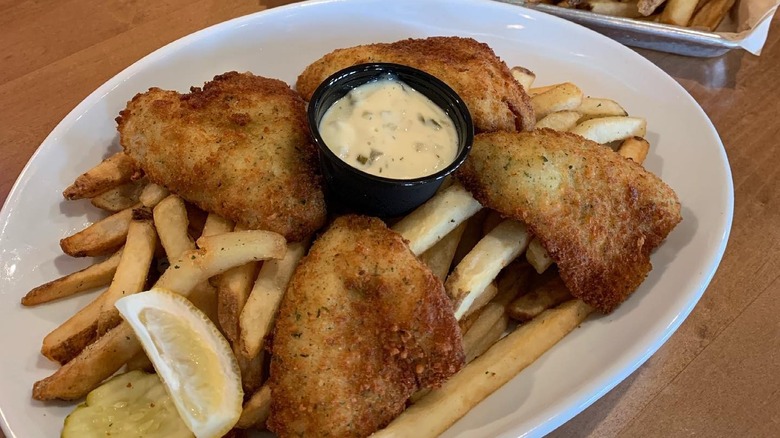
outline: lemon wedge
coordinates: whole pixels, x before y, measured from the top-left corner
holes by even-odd
[[[132,327],[171,397],[178,412],[184,422],[197,438],[221,437],[235,425],[242,411],[243,393],[238,365],[227,341],[208,317],[184,297],[166,290],[153,289],[149,291],[127,296],[117,301],[115,305],[123,317]]]

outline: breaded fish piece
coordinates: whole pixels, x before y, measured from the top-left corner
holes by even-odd
[[[490,47],[471,38],[451,37],[432,37],[423,39],[407,39],[392,43],[371,44],[335,50],[307,67],[297,80],[297,89],[306,100],[310,100],[315,89],[330,75],[344,68],[361,63],[386,62],[407,65],[427,72],[445,82],[461,96],[470,111],[477,132],[485,132],[499,130],[532,130],[535,124],[535,117],[530,98],[521,85],[515,80],[506,64],[498,58]]]
[[[404,409],[406,400],[418,389],[438,386],[462,367],[464,360],[460,331],[441,281],[412,254],[402,237],[388,228],[378,219],[360,216],[345,216],[337,219],[313,245],[309,253],[297,267],[282,301],[274,330],[269,382],[272,398],[268,428],[282,437],[365,437],[387,424]]]
[[[681,219],[679,201],[674,191],[659,178],[631,160],[625,159],[608,148],[573,134],[544,129],[533,132],[515,133],[498,132],[477,136],[468,159],[458,172],[458,177],[466,188],[484,205],[499,211],[502,215],[524,222],[537,237],[558,265],[561,277],[572,294],[603,312],[610,312],[636,289],[651,269],[650,254],[666,237]]]
[[[260,77],[249,73],[230,72],[215,77],[202,88],[193,88],[186,94],[154,88],[135,96],[117,118],[120,141],[126,153],[138,162],[150,180],[165,187],[206,211],[213,212],[250,228],[274,231],[295,242],[312,234],[325,223],[326,209],[321,179],[316,160],[316,150],[311,139],[306,117],[305,102],[282,81]]]

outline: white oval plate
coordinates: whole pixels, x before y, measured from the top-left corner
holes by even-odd
[[[4,429],[10,437],[58,437],[64,416],[72,409],[73,403],[39,403],[30,399],[32,383],[52,373],[57,368],[38,353],[43,336],[91,299],[88,295],[30,309],[23,308],[18,301],[30,288],[90,264],[89,260],[64,257],[58,246],[59,239],[76,231],[100,216],[87,201],[64,201],[60,192],[78,175],[119,149],[114,118],[132,96],[153,86],[184,91],[228,70],[249,71],[293,83],[305,66],[336,47],[435,35],[469,36],[488,44],[511,66],[520,64],[536,72],[539,85],[571,80],[577,83],[588,95],[611,97],[624,105],[630,113],[647,117],[651,150],[645,166],[659,175],[679,193],[684,219],[652,257],[654,269],[637,292],[612,315],[590,319],[539,360],[461,419],[444,436],[451,437],[543,435],[571,418],[624,379],[658,349],[692,310],[714,273],[725,249],[732,218],[734,190],[725,151],[713,126],[698,104],[671,78],[636,53],[594,32],[554,17],[497,2],[470,0],[378,0],[356,1],[345,0],[296,4],[236,19],[187,36],[145,57],[100,87],[76,107],[48,136],[20,175],[0,215],[0,405]]]

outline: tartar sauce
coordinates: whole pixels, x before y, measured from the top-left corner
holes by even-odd
[[[328,109],[321,120],[319,127],[320,135],[328,147],[341,159],[355,168],[374,175],[396,179],[410,179],[431,175],[446,167],[453,162],[457,154],[458,138],[453,122],[445,112],[428,98],[400,80],[388,77],[355,88]]]

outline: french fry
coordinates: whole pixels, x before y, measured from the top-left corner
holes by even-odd
[[[692,16],[698,2],[698,0],[667,0],[667,1],[660,17],[660,22],[670,24],[681,26],[687,26]]]
[[[140,168],[134,160],[123,152],[118,152],[78,177],[73,184],[66,188],[63,192],[63,196],[67,199],[71,200],[94,197],[108,190],[119,186],[134,179],[140,178],[141,172]]]
[[[169,260],[174,260],[178,258],[184,253],[195,249],[195,243],[188,234],[189,222],[189,217],[184,201],[176,195],[169,195],[154,207],[154,220],[162,245]],[[216,290],[207,280],[194,287],[189,297],[193,304],[207,315],[212,321],[217,322],[218,318]],[[232,227],[225,232],[232,230]]]
[[[501,336],[506,328],[507,321],[506,308],[517,294],[521,282],[524,283],[530,274],[528,265],[513,263],[505,270],[511,270],[500,283],[501,287],[497,289],[498,293],[496,297],[479,310],[479,315],[463,336],[463,344],[467,362],[469,362],[477,356],[481,354]],[[498,329],[494,326],[506,317],[504,324],[498,336],[490,332]]]
[[[259,264],[255,262],[251,262],[244,265],[233,268],[220,276],[217,282],[217,304],[218,320],[221,328],[227,339],[232,343],[237,342],[239,335],[239,319],[241,312],[252,289],[253,285],[258,273]]]
[[[577,112],[581,113],[580,123],[590,119],[613,116],[627,116],[628,114],[624,108],[620,104],[613,100],[604,98],[585,97],[582,102],[579,108],[577,108]]]
[[[166,271],[155,286],[187,296],[197,284],[236,266],[250,262],[271,258],[280,258],[284,256],[286,249],[285,239],[280,235],[265,231],[243,231],[198,239],[199,250],[188,251]],[[141,350],[141,346],[128,323],[123,322],[109,331],[50,376],[33,384],[33,398],[37,400],[51,400],[55,399],[70,400],[81,398],[114,373]]]
[[[218,215],[210,212],[207,217],[204,226],[201,237],[209,237],[230,232],[234,229],[235,225],[233,222]],[[212,291],[214,295],[212,307],[214,307],[206,314],[209,314],[211,319],[217,324],[219,324],[218,317],[218,306],[216,298],[216,286],[220,277],[214,277],[209,280],[209,282],[213,287]],[[201,305],[206,305],[205,303],[201,303]]]
[[[409,247],[415,255],[422,254],[461,223],[470,217],[483,207],[475,200],[469,192],[459,184],[455,183],[443,191],[439,192],[424,204],[395,224],[392,228],[409,241]]]
[[[497,295],[500,295],[502,291],[510,290],[517,291],[520,284],[522,284],[527,280],[530,270],[527,263],[516,260],[503,269],[494,282],[490,286],[496,286],[495,294],[490,290],[491,300],[495,300]],[[480,317],[481,313],[485,310],[484,304],[478,305],[477,300],[466,316],[461,318],[458,322],[462,334],[467,333],[473,325]]]
[[[126,209],[114,214],[94,223],[83,230],[61,240],[60,245],[64,253],[74,257],[95,256],[104,255],[114,251],[124,244],[126,238],[129,225],[132,219],[132,213],[134,208],[141,207],[137,205],[130,208]]]
[[[236,317],[237,334],[233,346],[242,376],[242,382],[245,392],[250,393],[256,391],[262,382],[265,354],[263,350],[264,339],[273,327],[273,323],[280,301],[295,268],[305,252],[307,245],[306,241],[290,244],[284,257],[279,260],[269,260],[263,263],[260,273],[256,275],[251,279],[257,278],[250,292],[245,304]]]
[[[483,230],[484,222],[489,212],[489,209],[482,209],[465,221],[466,227],[456,250],[451,266],[456,266],[471,250],[484,235]]]
[[[239,317],[257,277],[259,267],[257,262],[251,262],[244,265],[235,267],[222,274],[216,279],[217,309],[218,322],[225,337],[234,345],[239,339]],[[236,226],[234,231],[246,231],[244,227]]]
[[[491,301],[493,301],[504,291],[510,290],[517,291],[521,284],[525,283],[530,273],[530,269],[527,263],[521,261],[518,258],[502,270],[493,282],[488,287],[495,287],[495,291],[488,292],[491,296]],[[462,333],[466,333],[478,318],[488,302],[486,301],[482,304],[478,304],[480,301],[475,301],[467,315],[462,318],[458,321]]]
[[[589,10],[594,13],[612,16],[630,18],[635,18],[641,16],[636,0],[632,1],[624,1],[626,2],[611,0],[587,0],[577,8]]]
[[[97,339],[97,327],[98,321],[105,297],[104,292],[44,337],[40,353],[45,357],[61,364],[65,364],[81,353],[85,348]]]
[[[141,346],[128,323],[123,322],[89,345],[75,357],[60,368],[52,375],[35,383],[33,387],[33,398],[37,400],[75,400],[83,397],[107,378],[111,376],[131,358],[142,350]]]
[[[536,75],[531,71],[523,67],[515,66],[510,69],[510,71],[515,80],[527,91],[530,90],[532,85],[536,78]]]
[[[533,286],[529,292],[519,297],[515,300],[506,308],[506,312],[514,319],[523,322],[532,319],[546,310],[568,300],[572,299],[571,295],[559,275],[555,272],[548,275],[538,283]]]
[[[414,393],[409,397],[408,402],[412,404],[416,403],[418,401],[428,394],[431,390],[431,388],[423,388]]]
[[[494,210],[490,209],[486,209],[486,214],[484,219],[482,223],[482,234],[480,238],[485,235],[489,234],[494,228],[504,221],[504,219],[501,214]],[[473,243],[476,244],[478,240]]]
[[[557,83],[559,84],[553,84],[544,86],[534,87],[527,90],[528,94],[532,97],[541,94],[559,86],[563,84],[561,83]]]
[[[202,236],[206,221],[209,215],[210,214],[191,203],[185,203],[185,207],[188,219],[188,233],[195,238]]]
[[[536,129],[549,128],[558,131],[567,131],[575,127],[582,116],[581,112],[573,111],[560,111],[549,114],[537,122]]]
[[[146,210],[139,209],[134,211],[134,218],[129,227],[126,243],[112,282],[105,294],[100,315],[98,319],[97,335],[100,336],[121,322],[121,317],[114,304],[117,300],[125,296],[143,291],[151,264],[157,240],[157,234],[151,219],[151,214]]]
[[[463,222],[433,246],[420,255],[420,260],[427,265],[436,276],[443,281],[449,272],[454,257],[462,236],[467,224]]]
[[[195,248],[195,243],[189,236],[187,232],[188,228],[188,218],[184,202],[181,198],[175,195],[169,195],[157,204],[154,208],[153,212],[154,224],[158,232],[161,244],[169,258],[176,258],[184,252]]]
[[[265,429],[265,423],[270,413],[271,393],[269,385],[263,385],[260,389],[255,392],[248,401],[244,403],[241,415],[235,427],[242,429],[247,429],[255,427]]]
[[[486,307],[498,294],[498,288],[495,281],[487,286],[484,294],[480,295],[464,317],[461,318],[458,322],[464,339],[481,317]]]
[[[694,10],[694,16],[702,9],[704,5],[710,2],[710,0],[701,0],[699,1],[698,1],[696,6]]]
[[[493,345],[501,338],[507,329],[509,324],[509,317],[505,314],[502,313],[492,326],[484,333],[482,337],[473,340],[466,344],[466,337],[468,337],[468,332],[464,338],[464,345],[465,359],[466,363],[469,363],[489,349]],[[471,332],[476,334],[476,331]]]
[[[120,249],[107,259],[89,266],[89,267],[57,279],[37,287],[33,289],[22,298],[21,303],[26,306],[32,306],[68,297],[93,288],[109,285],[114,275],[123,249]]]
[[[631,137],[622,142],[617,151],[622,156],[631,159],[639,164],[642,164],[646,158],[649,150],[649,144],[646,139],[639,137]]]
[[[583,97],[583,93],[581,89],[570,82],[566,82],[556,86],[548,90],[535,95],[531,99],[537,120],[541,120],[549,114],[556,112],[563,111],[576,110],[581,105]]]
[[[500,224],[481,240],[472,250],[458,265],[445,283],[446,290],[455,305],[455,315],[458,320],[465,315],[478,296],[483,293],[487,285],[496,278],[497,274],[526,248],[530,237],[524,224],[515,221],[507,220]]]
[[[546,250],[542,245],[538,238],[534,238],[530,243],[526,251],[526,260],[533,266],[537,273],[541,274],[553,264],[554,262]]]
[[[480,310],[492,300],[498,293],[498,288],[495,282],[491,282],[484,288],[483,292],[476,297],[470,307],[465,311],[464,316],[469,316]]]
[[[106,290],[89,304],[51,332],[45,337],[42,344],[41,353],[46,357],[62,364],[66,363],[75,357],[88,345],[98,338],[98,324],[104,304],[110,294]],[[121,262],[117,261],[117,268]]]
[[[473,325],[479,317],[481,312],[481,308],[460,319],[458,323],[462,335],[468,332]]]
[[[582,122],[569,132],[572,132],[597,143],[604,144],[636,136],[644,137],[646,133],[646,120],[642,118],[632,117],[612,116],[592,119]]]
[[[140,194],[142,190],[148,182],[145,177],[136,181],[131,181],[114,188],[108,190],[91,198],[90,202],[96,207],[111,212],[117,212],[133,206],[139,203]]]
[[[699,27],[704,28],[710,31],[714,31],[718,27],[729,11],[734,5],[737,0],[711,0],[703,4],[703,5],[699,10],[695,12],[689,24],[692,27]]]
[[[307,242],[289,243],[286,253],[282,259],[265,261],[261,268],[250,294],[240,314],[239,323],[242,351],[242,355],[247,358],[255,357],[261,354],[265,338],[271,333],[280,302],[297,265],[306,252]]]
[[[490,285],[495,287],[497,293],[491,301],[457,322],[461,329],[463,346],[466,357],[466,363],[470,362],[476,357],[482,354],[500,338],[507,329],[509,318],[505,313],[506,306],[515,297],[522,286],[527,282],[531,269],[527,263],[516,261],[506,267],[501,273],[495,282]],[[413,403],[430,391],[427,389],[416,392],[409,400]]]
[[[167,197],[170,193],[167,189],[159,185],[152,183],[148,183],[150,184],[146,185],[139,196],[139,200],[144,206],[149,208],[153,208],[160,202]]]
[[[206,237],[213,236],[229,232],[233,230],[235,225],[233,222],[218,215],[211,212],[207,217],[201,237]]]
[[[216,289],[209,281],[205,281],[195,286],[188,298],[193,304],[197,308],[207,315],[210,320],[219,326],[218,315],[218,306]]]
[[[638,10],[641,15],[646,17],[652,15],[658,7],[667,0],[638,0]]]
[[[187,252],[177,261],[170,264],[174,269],[169,268],[158,281],[156,286],[186,295],[201,281],[222,273],[233,267],[245,264],[251,261],[283,258],[286,252],[286,243],[284,238],[276,233],[259,230],[252,230],[227,233],[213,236],[202,237],[195,243],[201,249]]]
[[[239,366],[243,390],[246,394],[255,392],[260,387],[263,382],[264,356],[264,351],[253,357],[248,357],[242,354],[244,347],[239,336],[233,346],[234,355]]]
[[[502,339],[448,380],[439,388],[434,389],[404,411],[385,428],[376,432],[371,438],[406,437],[413,436],[418,438],[435,437],[442,433],[477,404],[502,386],[555,345],[565,336],[584,321],[594,309],[579,300],[573,300],[553,309],[548,310],[530,322],[519,327]]]
[[[499,294],[506,292],[504,291],[512,290],[515,296],[521,288],[525,287],[531,276],[531,268],[528,263],[520,259],[516,259],[501,271],[496,280]]]

